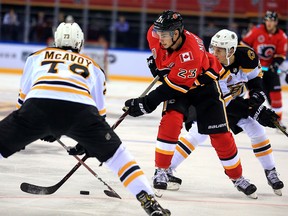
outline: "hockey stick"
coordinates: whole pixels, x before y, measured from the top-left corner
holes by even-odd
[[[275,121],[272,121],[275,126],[285,135],[288,137],[288,134],[285,129],[281,126],[277,120],[273,120]]]
[[[122,122],[129,113],[129,111],[128,107],[124,107],[125,111],[114,124],[112,127],[113,130]],[[153,80],[140,96],[140,97],[144,97],[151,89],[159,79],[159,76],[156,76]]]
[[[34,185],[29,183],[25,183],[25,182],[20,185],[21,190],[24,192],[32,194],[45,195],[49,195],[54,193],[69,179],[72,175],[81,165],[81,164],[82,163],[78,162],[67,175],[66,175],[56,184],[52,186],[47,186],[49,187]],[[84,162],[88,157],[86,154],[81,160]]]
[[[76,158],[79,162],[56,184],[52,186],[44,187],[46,186],[39,186],[28,183],[22,183],[20,187],[23,192],[34,194],[49,195],[55,193],[72,175],[82,164],[80,160],[76,155],[77,158]],[[107,196],[121,198],[115,191],[100,178],[99,178],[97,174],[92,170],[92,174],[102,182],[110,189],[110,191],[106,190],[104,190],[104,192]],[[145,96],[151,89],[159,79],[157,75],[151,83],[140,96],[141,97]],[[124,119],[128,114],[128,109],[115,123],[112,127],[112,129],[115,129]],[[60,140],[57,140],[66,150],[67,148]],[[85,156],[82,158],[82,162],[83,162],[89,157]],[[89,171],[92,169],[86,167]],[[87,164],[83,164],[85,166]]]
[[[121,197],[104,181],[85,163],[77,156],[75,155],[72,156],[77,159],[80,164],[81,162],[81,166],[82,165],[100,181],[110,190],[104,190],[104,192],[107,196],[112,197],[118,198],[121,199]],[[68,150],[68,148],[63,142],[58,139],[57,138],[57,142],[66,150]]]

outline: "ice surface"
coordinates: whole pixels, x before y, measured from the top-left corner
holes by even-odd
[[[69,156],[63,148],[57,143],[47,143],[40,141],[30,144],[25,150],[13,155],[8,159],[2,159],[0,163],[0,215],[11,216],[89,216],[93,215],[98,216],[135,216],[146,215],[136,200],[122,185],[117,177],[104,166],[99,168],[99,162],[91,158],[86,161],[91,168],[122,197],[122,200],[107,197],[103,192],[107,187],[84,168],[80,167],[62,187],[52,195],[38,195],[26,194],[20,190],[20,183],[26,182],[44,186],[50,186],[55,184],[63,178],[77,162],[73,157]],[[283,197],[276,196],[268,185],[262,168],[252,151],[249,140],[245,134],[236,135],[236,139],[243,167],[243,175],[249,179],[258,187],[258,200],[251,200],[238,191],[226,176],[214,150],[208,142],[198,148],[177,170],[175,175],[182,178],[183,183],[179,191],[174,192],[166,191],[161,199],[158,199],[161,205],[170,209],[173,216],[189,216],[193,215],[202,216],[250,216],[283,216],[288,214],[288,173],[287,169],[288,143],[287,137],[273,129],[266,129],[271,142],[280,177],[286,186],[283,190]],[[153,113],[139,118],[127,117],[116,129],[116,131],[142,168],[151,182],[154,171],[154,145],[160,118],[160,108]],[[139,96],[150,83],[109,81],[107,92],[107,120],[112,126],[122,114],[122,108],[126,99]],[[0,74],[0,120],[15,108],[20,77],[16,75],[6,75]],[[284,101],[284,123],[288,126],[288,95],[286,91],[283,95]],[[64,136],[61,140],[67,145],[75,145],[74,141]],[[81,190],[89,190],[91,195],[80,195]]]

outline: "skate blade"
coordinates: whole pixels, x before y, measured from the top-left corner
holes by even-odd
[[[154,187],[154,193],[157,198],[161,198],[162,197],[165,190],[159,189],[155,189]]]
[[[249,198],[254,199],[258,199],[258,197],[255,191],[254,193],[253,193],[249,195],[247,195]]]
[[[180,184],[172,182],[168,182],[167,186],[167,190],[174,191],[178,191],[180,188]]]
[[[281,196],[282,196],[282,192],[281,189],[275,189],[273,190],[276,195]]]

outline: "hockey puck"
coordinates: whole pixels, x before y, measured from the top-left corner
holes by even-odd
[[[80,191],[80,194],[83,195],[89,195],[90,192],[88,191]]]

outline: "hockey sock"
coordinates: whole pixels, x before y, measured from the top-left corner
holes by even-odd
[[[275,166],[275,162],[271,146],[269,139],[264,135],[262,136],[253,138],[251,138],[252,143],[253,151],[255,155],[260,162],[262,166],[265,170],[270,170],[274,168]]]
[[[157,167],[166,169],[169,168],[179,136],[182,128],[183,120],[184,117],[183,114],[173,110],[169,111],[167,111],[163,116],[160,123],[157,139],[155,151],[155,166]]]
[[[188,133],[184,136],[180,137],[180,138],[177,143],[177,144],[171,163],[170,167],[173,169],[175,169],[194,151],[197,146],[205,141],[208,137],[208,135],[199,134],[197,124],[193,124]]]
[[[237,179],[242,176],[242,167],[235,142],[231,132],[223,132],[225,133],[211,134],[210,135],[211,143],[213,147],[214,147],[219,158],[225,170],[226,175],[231,179]]]
[[[125,187],[135,196],[140,192],[143,190],[147,192],[149,194],[154,194],[153,190],[152,189],[146,176],[145,176],[143,171],[139,166],[130,153],[126,149],[123,144],[121,144],[113,156],[108,160],[104,163],[116,174],[117,174],[120,179],[120,180]]]

